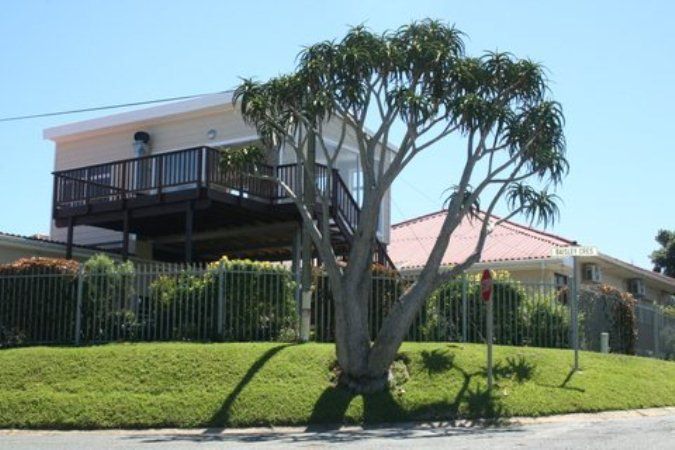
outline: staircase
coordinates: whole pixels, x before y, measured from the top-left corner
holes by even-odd
[[[360,213],[360,207],[337,170],[333,170],[332,183],[330,190],[331,203],[329,223],[331,232],[331,238],[334,245],[338,246],[342,245],[349,249],[353,243],[354,234],[358,226]],[[388,269],[397,270],[394,264],[386,251],[386,247],[376,236],[373,251],[373,263],[383,266]],[[317,173],[321,173],[327,170],[325,166],[317,165]],[[317,182],[317,188],[323,188]],[[319,177],[323,180],[326,177]]]

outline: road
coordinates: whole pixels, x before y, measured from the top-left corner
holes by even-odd
[[[431,425],[405,425],[364,429],[355,427],[336,430],[305,431],[300,429],[212,430],[178,430],[59,432],[0,431],[0,449],[78,450],[91,449],[173,449],[272,448],[342,448],[365,449],[394,448],[444,448],[463,449],[467,448],[506,449],[514,448],[535,449],[675,449],[675,411],[670,410],[666,413],[614,417],[610,415],[576,415],[561,419],[546,419],[495,427]]]

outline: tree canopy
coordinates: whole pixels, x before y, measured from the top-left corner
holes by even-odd
[[[336,263],[327,222],[314,220],[313,212],[302,200],[302,195],[284,182],[277,180],[295,202],[308,232],[330,277],[338,322],[336,329],[338,361],[342,367],[356,377],[376,375],[387,369],[408,327],[432,290],[479,260],[487,235],[495,225],[520,213],[531,221],[550,225],[558,216],[558,196],[553,192],[568,170],[562,106],[550,97],[545,69],[537,62],[505,52],[486,52],[478,56],[466,55],[463,32],[443,22],[427,19],[379,34],[359,25],[350,29],[342,39],[321,42],[302,49],[294,72],[261,82],[245,78],[233,95],[244,120],[256,128],[265,146],[274,149],[292,149],[307,176],[312,177],[313,164],[307,164],[311,148],[322,153],[331,170],[348,140],[355,141],[363,176],[363,198],[356,232],[344,267]],[[415,283],[403,294],[384,321],[373,343],[362,325],[377,225],[382,199],[394,181],[415,157],[431,147],[445,147],[445,165],[461,169],[446,202],[447,214],[425,265]],[[465,217],[480,221],[480,233],[473,252],[465,261],[442,273],[438,270],[452,234]],[[330,123],[338,123],[341,131],[337,144],[327,142],[325,130]],[[498,204],[504,205],[509,213],[495,222],[492,213]],[[325,214],[329,209],[331,199],[319,190],[318,194]],[[463,137],[466,144],[463,150],[447,139],[452,135]]]
[[[671,277],[675,277],[675,231],[670,231],[663,229],[658,231],[655,240],[662,247],[651,253],[651,259],[654,265],[654,271],[664,274]]]

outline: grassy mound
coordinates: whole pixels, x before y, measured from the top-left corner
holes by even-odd
[[[485,348],[481,345],[435,344],[405,344],[402,349],[410,377],[399,376],[399,386],[389,392],[368,396],[356,396],[332,387],[330,366],[334,359],[334,346],[325,344],[288,345],[269,343],[213,344],[153,343],[149,344],[118,344],[81,348],[25,348],[0,351],[0,427],[61,428],[244,426],[267,424],[361,423],[519,415],[534,416],[561,413],[675,405],[675,363],[634,357],[585,353],[581,355],[582,373],[570,373],[572,353],[568,351],[529,348],[495,347],[497,386],[492,397],[485,392]]]

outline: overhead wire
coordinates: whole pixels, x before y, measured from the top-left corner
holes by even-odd
[[[226,93],[228,91],[221,91],[219,92],[205,93],[158,99],[110,105],[85,108],[32,114],[18,116],[0,117],[0,122],[8,122],[33,119],[40,118],[57,116],[99,111],[145,105],[190,99],[209,95]]]

